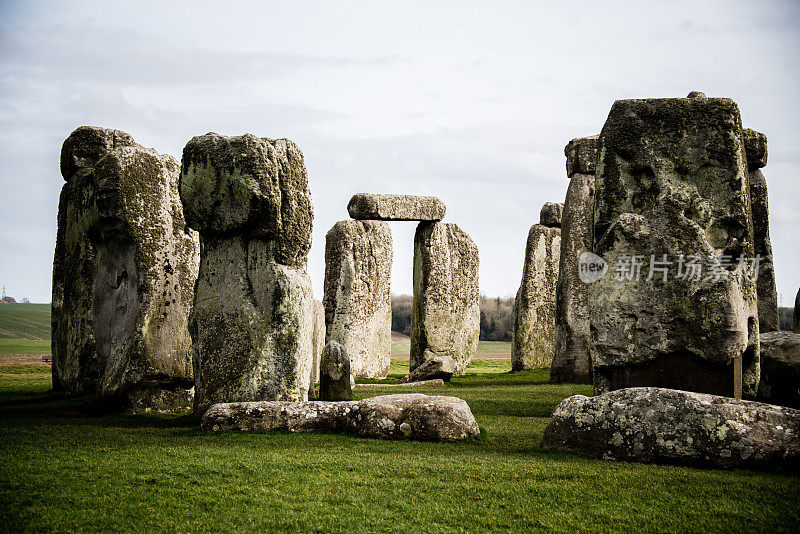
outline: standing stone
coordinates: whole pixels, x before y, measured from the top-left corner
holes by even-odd
[[[309,386],[309,397],[318,395],[314,393],[315,385],[319,383],[319,377],[321,357],[324,348],[326,334],[324,305],[321,300],[314,299],[314,306],[313,328],[312,349],[312,356],[313,356]]]
[[[515,298],[513,336],[511,351],[512,369],[516,371],[551,366],[554,353],[556,287],[558,278],[561,243],[561,204],[547,203],[542,209],[540,217],[541,223],[532,226],[528,235],[522,281]],[[545,221],[553,226],[546,225]]]
[[[414,269],[413,280],[414,294],[410,354],[410,368],[412,372],[424,363],[437,357],[450,357],[453,361],[453,372],[458,375],[463,374],[477,350],[480,317],[478,276],[479,268],[479,259],[477,246],[466,233],[453,223],[423,222],[417,226],[414,243]]]
[[[180,192],[188,225],[200,231],[202,248],[199,273],[190,320],[196,388],[195,413],[199,418],[213,403],[262,400],[307,400],[312,361],[313,315],[313,292],[305,264],[311,241],[312,205],[302,153],[294,143],[285,139],[262,139],[249,134],[232,138],[210,133],[190,140],[184,148],[180,182]]]
[[[326,344],[322,354],[320,369],[320,400],[327,401],[347,401],[352,400],[351,371],[351,360],[345,347],[337,342],[332,340]]]
[[[344,220],[336,223],[326,235],[324,296],[326,327],[326,341],[334,340],[344,346],[350,357],[350,367],[354,377],[385,378],[389,371],[391,352],[391,294],[392,238],[389,225],[382,221],[366,221]]]
[[[96,254],[87,233],[84,217],[85,191],[94,166],[113,149],[136,145],[130,135],[122,131],[95,127],[84,126],[75,130],[63,143],[61,155],[61,172],[65,182],[60,195],[57,220],[58,225],[53,267],[51,324],[52,376],[53,389],[70,396],[96,393],[99,386],[101,370],[92,329],[93,311],[92,289],[94,284]]]
[[[563,210],[561,225],[561,244],[558,281],[556,291],[555,352],[551,368],[550,382],[592,383],[592,372],[590,350],[590,330],[588,285],[580,279],[578,268],[581,254],[592,250],[593,223],[594,219],[593,212],[598,135],[571,140],[565,148],[567,160],[567,172],[570,179]]]
[[[405,195],[359,193],[353,196],[348,204],[348,211],[351,218],[361,220],[423,221],[437,221],[444,218],[446,209],[444,203],[436,197]]]
[[[600,136],[594,227],[594,252],[611,265],[608,275],[589,285],[593,367],[596,392],[639,386],[665,387],[729,396],[738,393],[735,378],[740,364],[743,394],[754,397],[759,379],[758,315],[755,280],[736,267],[735,258],[754,256],[754,243],[743,136],[738,105],[726,98],[676,98],[615,101]],[[703,264],[702,276],[696,277],[683,268],[684,277],[678,277],[677,264],[647,280],[651,255],[656,259],[677,262],[681,254],[688,263],[695,255]],[[734,262],[715,275],[708,257],[723,254]],[[631,280],[616,276],[617,272],[632,273]],[[635,265],[642,261],[641,275],[636,277]]]
[[[765,135],[750,129],[743,129],[744,141],[748,167],[748,180],[751,204],[754,234],[754,244],[755,252],[760,258],[757,286],[759,319],[759,332],[766,332],[780,330],[777,292],[774,269],[773,256],[769,232],[769,216],[767,186],[765,177],[760,169],[767,165],[767,139]]]
[[[562,203],[547,202],[543,206],[540,212],[540,224],[546,226],[560,229],[562,221],[564,204]]]
[[[761,366],[757,400],[764,402],[796,408],[800,408],[800,334],[784,331],[775,331],[760,334],[760,352]]]
[[[800,289],[799,289],[796,297],[795,304],[793,312],[793,329],[794,333],[800,333]]]

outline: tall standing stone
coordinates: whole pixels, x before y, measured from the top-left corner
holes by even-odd
[[[350,368],[354,377],[384,378],[388,374],[391,354],[391,295],[392,237],[388,223],[381,221],[367,221],[345,220],[336,223],[326,235],[324,299],[326,324],[326,341],[334,341],[344,346],[350,358]]]
[[[607,276],[589,285],[593,369],[597,392],[636,386],[654,386],[733,396],[741,383],[745,395],[755,396],[759,376],[758,321],[756,285],[751,276],[736,267],[735,258],[754,256],[754,242],[744,145],[739,108],[731,99],[698,97],[694,98],[630,100],[615,101],[600,136],[594,227],[594,251],[612,265]],[[715,269],[707,258],[718,255],[734,259],[732,264]],[[651,254],[656,261],[677,262],[682,256],[686,263],[675,265],[656,263],[653,277],[649,276]],[[705,265],[700,277],[685,265],[696,258]],[[637,278],[636,264],[645,263]]]
[[[748,169],[748,180],[753,222],[755,252],[760,258],[757,284],[759,319],[759,332],[766,332],[780,330],[777,292],[774,269],[773,256],[769,232],[769,216],[767,186],[765,177],[760,169],[766,166],[767,160],[767,139],[765,135],[750,129],[744,129],[743,133]]]
[[[231,138],[210,133],[190,140],[184,148],[180,184],[180,192],[188,225],[200,231],[202,248],[199,273],[190,320],[196,385],[195,414],[199,416],[214,403],[257,400],[306,400],[312,367],[313,295],[310,279],[306,271],[306,259],[311,244],[312,206],[306,171],[300,149],[290,140],[258,138],[250,134]]]
[[[567,173],[570,180],[564,204],[561,228],[561,248],[559,260],[559,272],[556,293],[555,350],[550,377],[551,382],[592,383],[592,373],[590,349],[591,340],[589,310],[588,285],[580,279],[578,268],[581,254],[592,250],[594,196],[597,155],[597,135],[571,140],[565,148]]]
[[[315,299],[314,304],[313,330],[312,347],[312,356],[313,356],[309,386],[309,397],[311,396],[316,384],[319,383],[321,355],[325,345],[326,330],[324,305],[322,301]]]
[[[522,281],[515,298],[513,336],[511,351],[512,369],[516,371],[551,366],[554,354],[556,287],[558,278],[561,241],[561,220],[563,205],[547,202],[540,213],[540,223],[532,226],[528,235]]]
[[[453,223],[421,222],[417,227],[414,244],[414,271],[413,278],[414,296],[410,353],[410,370],[414,370],[425,362],[439,356],[453,359],[454,374],[463,374],[477,350],[480,317],[478,276],[479,262],[477,246],[466,233]]]

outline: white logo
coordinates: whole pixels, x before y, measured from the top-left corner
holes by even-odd
[[[587,284],[594,282],[603,278],[608,270],[608,265],[603,258],[591,252],[586,251],[581,253],[578,264],[578,272],[580,280]]]

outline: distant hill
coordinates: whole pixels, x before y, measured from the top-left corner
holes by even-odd
[[[6,303],[0,306],[0,338],[6,338],[36,340],[49,340],[51,336],[51,304]]]

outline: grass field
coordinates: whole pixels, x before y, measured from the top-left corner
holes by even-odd
[[[541,435],[554,406],[567,395],[591,392],[588,386],[549,385],[547,370],[508,373],[509,360],[477,360],[466,376],[455,378],[447,388],[413,391],[466,398],[482,429],[481,438],[461,443],[388,442],[337,435],[273,433],[200,433],[189,416],[137,416],[97,414],[88,399],[64,400],[49,392],[48,364],[0,366],[0,530],[261,531],[293,530],[326,532],[393,531],[435,532],[505,530],[669,532],[797,532],[800,527],[800,478],[759,472],[708,470],[600,461],[541,449]],[[399,390],[355,390],[360,398]],[[393,380],[404,374],[403,359],[392,366]]]
[[[44,340],[18,339],[0,337],[0,355],[7,354],[32,354],[36,355],[43,354],[51,354],[51,343],[50,339]]]
[[[493,341],[483,341],[483,340],[478,343],[477,353],[501,353],[510,354],[511,348],[511,342]],[[408,354],[410,350],[410,339],[406,338],[405,339],[393,341],[391,350],[393,354]]]
[[[5,303],[0,305],[0,338],[28,339],[33,340],[49,340],[51,336],[50,304]]]

